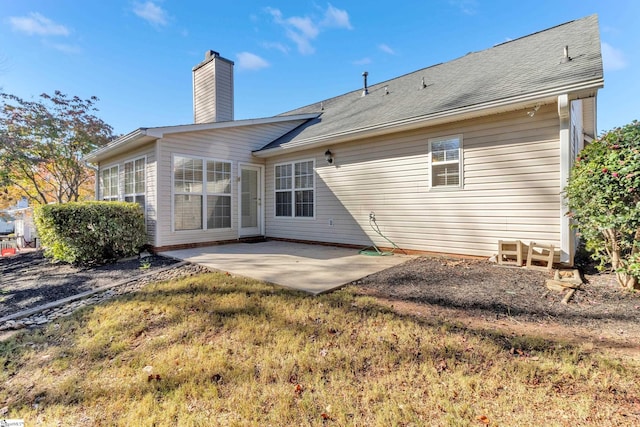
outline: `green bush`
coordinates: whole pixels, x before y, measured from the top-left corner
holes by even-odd
[[[638,289],[640,276],[640,122],[635,121],[630,124],[604,133],[600,138],[586,146],[577,159],[572,171],[565,193],[571,214],[587,249],[595,260],[599,261],[601,269],[609,264],[614,270],[621,286],[631,289]]]
[[[143,212],[139,205],[133,203],[117,202],[71,202],[73,203],[42,205],[35,210],[35,222],[42,244],[45,249],[45,255],[54,259],[80,265],[99,264],[138,254],[146,242],[146,238]]]

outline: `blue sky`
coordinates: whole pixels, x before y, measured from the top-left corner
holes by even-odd
[[[84,98],[96,95],[100,100],[97,114],[120,134],[144,127],[192,123],[192,67],[202,61],[208,48],[235,62],[235,119],[268,117],[362,87],[362,71],[368,71],[370,85],[388,79],[582,17],[595,13],[599,15],[605,72],[605,88],[599,92],[598,128],[600,132],[640,119],[640,72],[638,60],[640,49],[640,1],[563,0],[526,2],[475,0],[438,0],[407,2],[381,0],[365,2],[337,0],[256,1],[122,0],[0,0],[0,90],[28,99],[57,90]]]

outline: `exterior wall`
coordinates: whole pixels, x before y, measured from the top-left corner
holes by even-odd
[[[145,178],[146,190],[145,194],[146,216],[146,223],[148,239],[148,243],[154,245],[156,238],[157,205],[156,190],[157,164],[156,159],[155,143],[151,142],[136,150],[110,159],[99,164],[99,170],[96,176],[98,184],[100,179],[100,174],[103,169],[119,165],[119,177],[118,181],[119,187],[120,200],[124,200],[123,196],[124,192],[124,163],[142,157],[146,157],[145,170],[146,173]],[[102,195],[98,194],[96,199],[100,200]]]
[[[297,121],[263,125],[246,126],[224,129],[176,134],[158,141],[159,162],[158,187],[158,237],[155,246],[160,247],[179,245],[187,245],[210,242],[234,240],[238,239],[238,187],[239,167],[241,163],[261,165],[265,162],[252,156],[252,151],[258,149],[301,124],[304,121]],[[231,228],[225,229],[197,230],[188,230],[174,231],[173,226],[173,178],[172,163],[174,154],[231,162],[231,207]]]
[[[555,104],[542,107],[530,118],[524,110],[425,129],[379,137],[364,141],[347,143],[329,147],[334,155],[334,165],[328,165],[324,158],[326,147],[270,158],[266,163],[266,236],[271,237],[350,244],[391,246],[374,232],[369,225],[369,214],[373,211],[382,233],[404,249],[487,256],[497,253],[497,241],[517,239],[527,242],[560,244],[560,160],[558,112]],[[316,160],[315,218],[276,218],[274,211],[274,165],[281,162],[308,159]],[[463,137],[463,169],[464,188],[457,190],[429,190],[428,138],[459,134]]]

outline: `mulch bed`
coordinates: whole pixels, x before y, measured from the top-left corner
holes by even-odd
[[[42,251],[33,251],[12,256],[0,258],[0,317],[1,317],[94,289],[153,271],[177,262],[176,260],[164,257],[154,256],[147,257],[142,261],[137,258],[99,266],[85,268],[77,267],[64,263],[53,263],[44,257]]]
[[[631,292],[621,289],[617,283],[614,274],[592,272],[584,275],[585,284],[574,295],[567,305],[561,303],[564,292],[549,291],[545,285],[545,280],[552,277],[549,273],[522,268],[501,266],[488,261],[444,258],[438,257],[420,257],[367,277],[357,283],[356,289],[359,293],[380,297],[395,303],[411,303],[433,308],[448,310],[448,316],[456,313],[488,320],[510,319],[514,322],[540,326],[541,332],[551,324],[562,326],[578,335],[584,334],[614,336],[630,342],[640,343],[640,292]]]

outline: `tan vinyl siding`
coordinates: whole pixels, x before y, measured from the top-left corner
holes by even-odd
[[[232,121],[234,116],[233,79],[233,65],[225,60],[219,58],[215,58],[196,69],[193,74],[194,108],[194,123],[202,123],[228,121]]]
[[[126,162],[144,157],[146,159],[145,166],[145,188],[146,224],[148,239],[148,243],[154,244],[156,236],[157,206],[157,197],[156,187],[157,167],[155,146],[155,142],[151,142],[133,151],[118,156],[101,163],[99,166],[100,170],[117,165],[119,166],[119,175],[118,180],[120,200],[123,200],[124,190],[124,164]],[[100,179],[98,174],[97,179]]]
[[[234,108],[233,65],[224,61],[220,61],[217,66],[216,83],[216,121],[232,121],[234,118]]]
[[[374,212],[381,231],[402,248],[473,255],[489,256],[497,252],[497,240],[515,239],[560,245],[560,175],[559,126],[555,104],[541,107],[531,119],[524,110],[415,131],[407,132],[329,147],[334,155],[334,165],[328,165],[324,159],[324,147],[269,159],[266,165],[266,212],[267,236],[326,242],[389,246],[388,242],[376,235],[369,225],[369,213]],[[274,164],[312,158],[316,160],[316,218],[274,218]],[[428,138],[463,135],[463,189],[429,189]]]
[[[212,60],[195,71],[193,77],[194,93],[193,97],[194,101],[194,123],[203,123],[215,121],[216,90],[215,81],[215,65]]]
[[[158,208],[159,216],[158,225],[160,237],[155,246],[166,246],[238,239],[238,189],[239,163],[248,163],[262,165],[265,161],[252,156],[252,151],[258,149],[302,123],[302,121],[296,121],[234,128],[176,134],[159,141],[160,161],[159,167],[162,172],[159,176],[158,185],[160,192]],[[232,208],[230,229],[220,229],[184,231],[174,231],[172,224],[173,199],[172,194],[172,160],[174,155],[180,155],[212,159],[231,162],[231,202]]]

